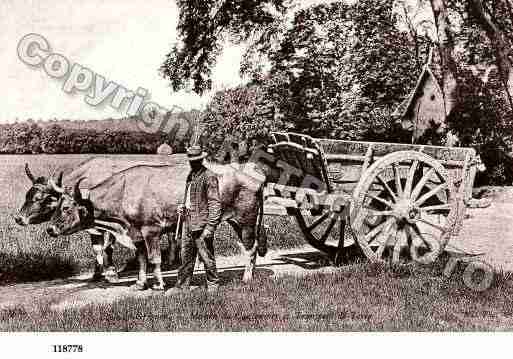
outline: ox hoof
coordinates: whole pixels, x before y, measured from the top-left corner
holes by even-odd
[[[89,282],[95,283],[102,282],[104,279],[103,273],[95,272],[91,278],[90,277]]]
[[[261,257],[265,257],[267,253],[268,250],[267,245],[258,245],[257,248],[257,254]]]
[[[260,236],[256,239],[257,245],[257,253],[260,257],[264,257],[267,253],[268,249],[268,241],[267,230],[266,226],[262,226]]]
[[[105,279],[108,283],[115,284],[120,282],[118,274],[114,271],[115,272],[110,273],[112,272],[105,273]]]
[[[152,290],[157,291],[164,291],[164,285],[162,284],[154,284],[151,288]]]
[[[148,289],[147,283],[138,281],[135,284],[130,287],[132,290],[137,291],[143,291],[147,289]]]
[[[186,290],[182,288],[172,287],[174,288],[171,288],[166,291],[165,290],[165,295],[175,295],[184,293]]]

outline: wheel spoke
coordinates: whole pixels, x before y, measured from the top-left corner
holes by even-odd
[[[418,160],[414,160],[411,167],[410,167],[404,191],[405,195],[406,196],[410,196],[411,194],[413,182],[415,175],[415,173],[418,167],[419,162]]]
[[[426,244],[417,234],[414,228],[415,224],[410,224],[406,226],[405,225],[405,229],[407,234],[411,239],[411,245],[412,247],[416,245],[417,243],[415,242],[422,242],[425,244]],[[415,240],[418,238],[418,241]]]
[[[330,216],[331,213],[329,212],[327,212],[320,217],[315,220],[308,228],[309,231],[312,231],[317,227]]]
[[[396,237],[396,241],[394,245],[393,255],[392,260],[393,263],[399,263],[400,257],[400,253],[401,249],[407,245],[407,235],[405,229],[402,229],[397,231]]]
[[[331,231],[335,224],[336,224],[337,218],[336,216],[332,216],[331,220],[326,230],[320,239],[320,241],[323,245],[325,243]]]
[[[372,242],[373,238],[383,230],[386,226],[388,222],[393,220],[394,219],[390,218],[389,219],[381,223],[368,232],[364,237],[365,241],[368,243]]]
[[[431,211],[435,211],[448,210],[448,212],[451,208],[452,207],[448,204],[442,204],[438,205],[435,205],[423,207],[419,208],[422,209],[420,210],[426,212]]]
[[[419,198],[415,203],[416,206],[420,206],[421,205],[427,200],[439,192],[445,189],[446,189],[447,185],[446,183],[442,183],[430,191]]]
[[[391,216],[393,213],[394,212],[390,210],[384,211],[380,211],[367,207],[364,208],[369,212],[370,215],[375,216]]]
[[[389,193],[392,197],[395,203],[396,201],[397,203],[397,197],[395,193],[394,193],[390,187],[383,178],[379,175],[376,176],[378,180]]]
[[[413,259],[419,262],[419,263],[428,264],[433,262],[439,254],[441,249],[440,244],[437,240],[431,241],[427,240],[420,232],[419,228],[417,226],[411,227],[406,227],[412,238],[412,245],[410,249],[410,253]],[[426,246],[427,252],[420,257],[417,250],[420,246],[415,246],[413,238],[417,238]]]
[[[424,174],[424,175],[415,187],[412,192],[411,197],[412,200],[416,200],[420,194],[422,189],[426,184],[427,182],[436,171],[433,167],[428,172]]]
[[[399,197],[402,198],[403,196],[403,191],[402,187],[401,180],[398,168],[396,163],[393,163],[392,166],[394,174],[395,181],[396,187],[397,192]]]
[[[338,246],[339,252],[344,250],[345,232],[346,221],[343,218],[340,222],[339,231],[339,241]]]
[[[392,231],[393,227],[394,221],[390,221],[390,223],[388,224],[386,229],[380,234],[379,239],[379,246],[377,252],[376,250],[376,255],[379,260],[382,256],[388,242],[388,240]]]
[[[418,239],[427,247],[425,248],[431,249],[431,245],[430,244],[424,237],[420,232],[419,228],[415,225],[410,225],[412,226],[406,226],[407,231],[408,231],[411,238],[412,238],[412,242],[413,244],[413,239],[417,238]]]
[[[444,233],[448,230],[446,229],[448,228],[440,226],[437,224],[431,222],[425,219],[419,218],[415,219],[420,222],[424,223],[436,229],[437,229],[443,233]]]
[[[393,218],[389,218],[389,219],[383,222],[374,228],[365,235],[365,240],[370,244],[373,240],[374,237],[378,234],[385,228],[393,223],[394,219]]]
[[[384,199],[377,196],[373,195],[369,193],[368,192],[367,196],[371,197],[371,198],[384,204],[389,208],[393,208],[393,203],[390,202]]]

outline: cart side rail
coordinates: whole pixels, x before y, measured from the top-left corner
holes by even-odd
[[[431,156],[442,163],[446,162],[447,165],[461,166],[469,152],[475,157],[475,151],[473,148],[459,147],[448,147],[427,145],[379,142],[355,141],[338,140],[330,139],[314,139],[322,148],[328,160],[335,159],[345,155],[350,155],[354,159],[364,159],[369,147],[372,147],[374,156],[380,157],[398,151],[419,151]]]
[[[277,132],[273,134],[274,144],[269,147],[275,150],[278,158],[306,174],[316,177],[325,183],[329,192],[335,192],[344,191],[350,194],[368,167],[374,162],[385,156],[398,151],[411,151],[422,152],[432,157],[441,163],[447,170],[462,192],[464,200],[470,199],[472,195],[472,190],[479,158],[473,148],[455,147],[409,144],[327,139],[318,139],[307,135],[283,132]],[[300,186],[299,182],[292,185]]]
[[[327,162],[329,179],[335,187],[350,191],[354,187],[370,164],[389,154],[400,151],[412,151],[425,153],[439,162],[445,167],[457,186],[462,192],[464,200],[472,198],[472,190],[479,161],[479,157],[473,148],[457,147],[449,147],[424,145],[374,142],[316,139],[323,150]]]

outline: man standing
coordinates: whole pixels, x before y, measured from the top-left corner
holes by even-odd
[[[203,165],[203,159],[208,155],[198,146],[193,146],[187,150],[187,154],[191,169],[186,181],[185,202],[179,209],[183,219],[182,242],[182,264],[179,269],[176,286],[168,291],[172,293],[189,289],[195,266],[196,258],[198,254],[205,267],[207,290],[212,292],[217,290],[219,281],[214,254],[214,233],[221,219],[222,210],[217,176]]]

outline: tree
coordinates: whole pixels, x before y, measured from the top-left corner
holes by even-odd
[[[191,81],[195,82],[195,91],[202,93],[207,87],[207,67],[211,68],[212,63],[191,61],[200,52],[207,58],[215,58],[221,47],[214,47],[212,42],[191,41],[205,38],[214,39],[210,29],[215,28],[219,34],[228,33],[238,41],[249,40],[248,50],[240,70],[250,74],[254,83],[261,85],[277,114],[291,124],[291,129],[318,136],[354,139],[383,137],[391,128],[391,114],[397,104],[407,93],[407,89],[414,83],[416,74],[421,70],[416,66],[419,57],[426,53],[427,38],[419,33],[415,39],[415,48],[405,33],[397,29],[397,18],[391,2],[384,0],[362,0],[353,5],[348,5],[343,1],[304,7],[295,6],[294,2],[273,2],[274,9],[257,21],[248,20],[253,10],[242,8],[243,2],[237,1],[216,2],[219,6],[215,12],[211,1],[204,5],[188,2],[179,2],[181,13],[179,28],[181,35],[181,50],[168,54],[162,68],[164,76],[170,79],[175,91]],[[268,59],[271,69],[269,74],[250,61],[255,59],[255,53]],[[239,2],[238,12],[222,12]],[[190,22],[190,15],[202,14],[197,22]],[[194,77],[199,73],[204,74],[201,78]],[[254,26],[245,26],[252,21]],[[229,22],[226,16],[234,18]]]
[[[243,142],[252,144],[253,140],[261,143],[267,140],[271,131],[282,130],[285,126],[275,114],[274,106],[265,96],[264,86],[253,84],[216,92],[205,111],[202,120],[205,124],[205,136],[202,140],[210,154],[215,155],[221,154],[223,158],[218,158],[219,162],[227,159],[223,157],[234,150],[239,152],[242,148],[239,144]],[[230,148],[223,148],[223,146],[234,146]]]
[[[48,127],[43,129],[41,139],[41,152],[51,154],[64,153],[66,152],[62,138],[64,130],[57,124],[53,124]]]
[[[430,31],[433,26],[433,21],[425,16],[425,15],[430,5],[418,0],[416,3],[406,0],[397,0],[394,2],[399,18],[399,22],[403,25],[410,40],[413,45],[416,63],[416,68],[422,68],[426,60],[425,53],[423,52],[426,40],[429,39],[431,43],[434,40],[430,38]]]
[[[496,61],[507,98],[512,109],[513,109],[513,51],[510,38],[509,40],[499,26],[486,11],[482,0],[468,0],[470,1],[474,16],[477,22],[486,33],[495,52]],[[503,6],[502,13],[505,14],[509,14],[510,21],[513,14],[509,0],[498,1],[498,5]]]
[[[511,62],[509,55],[511,40],[500,31],[500,27],[513,29],[511,17],[505,16],[509,11],[501,0],[491,0],[493,12],[487,13],[481,0],[448,1],[448,5],[442,0],[431,0],[437,29],[442,66],[441,70],[449,127],[458,135],[462,146],[472,146],[478,149],[489,171],[487,179],[491,184],[512,183],[513,173],[509,169],[513,163],[511,156],[511,140],[513,136],[513,110],[507,77]],[[477,76],[473,70],[480,62],[489,63],[495,61],[499,70],[499,78],[487,75],[483,78]],[[458,32],[449,24],[448,15],[451,11],[458,14]],[[489,14],[494,14],[495,24]],[[505,18],[510,20],[501,23]],[[460,50],[456,52],[456,44]]]
[[[453,35],[450,26],[448,18],[448,11],[444,0],[430,0],[435,22],[438,38],[438,48],[441,61],[442,75],[442,90],[444,94],[445,110],[447,115],[449,115],[458,102],[457,64],[453,57],[453,53],[455,47]]]
[[[279,79],[269,91],[274,92],[279,110],[292,125],[293,130],[317,136],[350,139],[389,139],[393,125],[391,114],[413,84],[420,69],[416,67],[418,55],[427,53],[428,39],[419,33],[414,44],[406,34],[398,29],[398,17],[389,1],[375,0],[362,0],[352,6],[341,2],[312,6],[296,12],[290,29],[285,32],[279,45],[267,53],[272,63],[269,77]]]
[[[352,30],[348,17],[348,6],[342,3],[333,4],[324,4],[300,10],[294,16],[291,28],[287,30],[278,46],[268,52],[271,65],[271,70],[268,78],[276,79],[266,87],[270,94],[277,102],[279,111],[285,118],[291,122],[294,130],[315,135],[327,135],[337,127],[341,130],[342,126],[334,126],[338,121],[341,113],[353,107],[351,102],[340,98],[353,87],[355,77],[347,59],[349,49],[352,45],[350,38]]]
[[[178,0],[177,4],[180,10],[179,20],[177,29],[180,40],[178,44],[173,45],[171,52],[167,54],[165,60],[160,69],[163,76],[170,80],[173,90],[177,91],[186,87],[191,86],[197,94],[201,94],[213,86],[210,78],[211,72],[224,43],[228,39],[237,44],[248,40],[252,37],[260,37],[264,43],[272,34],[272,26],[283,17],[287,9],[288,0]]]

